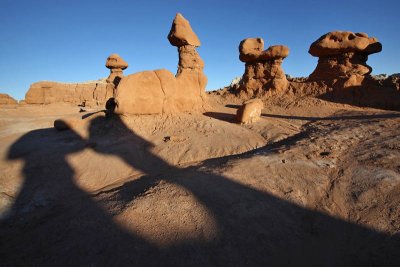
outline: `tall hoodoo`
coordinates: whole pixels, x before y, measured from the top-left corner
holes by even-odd
[[[356,33],[345,31],[337,31],[327,33],[311,44],[309,51],[311,55],[319,58],[317,67],[309,77],[310,81],[318,81],[322,80],[331,83],[335,83],[338,79],[344,83],[344,87],[357,86],[361,84],[365,77],[371,73],[372,68],[366,64],[368,59],[368,55],[382,51],[382,45],[376,38],[370,37],[365,33]]]
[[[251,95],[258,95],[270,90],[275,90],[282,91],[286,90],[288,83],[284,72],[281,66],[283,59],[287,57],[289,53],[289,49],[287,46],[281,45],[270,46],[267,50],[264,50],[264,42],[262,38],[248,38],[243,40],[242,40],[239,46],[239,59],[245,63],[245,71],[239,86],[239,91],[241,91]]]
[[[177,72],[175,76],[169,71],[164,69],[140,72],[126,76],[119,83],[115,99],[116,107],[115,112],[118,114],[155,114],[166,113],[189,112],[204,111],[205,97],[205,89],[207,82],[207,78],[203,72],[204,63],[197,52],[196,47],[200,46],[200,42],[197,36],[193,31],[188,21],[178,12],[173,22],[168,37],[171,45],[178,47],[179,61]]]

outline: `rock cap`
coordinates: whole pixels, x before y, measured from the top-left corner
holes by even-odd
[[[179,47],[181,46],[190,45],[197,47],[201,45],[200,41],[197,36],[192,29],[188,20],[185,19],[182,14],[178,13],[177,13],[174,19],[172,24],[171,29],[168,35],[168,39],[171,44],[171,45]]]
[[[110,69],[121,69],[123,70],[127,68],[128,67],[128,63],[121,58],[118,54],[112,54],[107,58],[105,66]]]
[[[259,37],[255,38],[249,38],[242,40],[239,46],[239,54],[240,52],[239,59],[243,62],[253,62],[271,60],[278,59],[282,59],[288,56],[289,52],[289,48],[287,46],[281,45],[270,46],[267,50],[263,51],[264,47],[264,40]]]
[[[333,31],[335,32],[330,32],[320,37],[319,39],[312,43],[309,49],[309,53],[313,56],[318,57],[323,57],[336,56],[341,54],[353,52],[354,53],[363,54],[367,55],[379,52],[382,50],[382,46],[377,38],[370,37],[365,33],[355,33],[347,31]]]

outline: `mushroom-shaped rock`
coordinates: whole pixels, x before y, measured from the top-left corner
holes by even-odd
[[[188,20],[185,19],[182,14],[178,13],[177,13],[174,19],[172,24],[171,29],[168,35],[168,39],[171,44],[171,45],[179,47],[181,46],[190,45],[197,47],[201,45],[200,41],[197,36],[192,29]]]
[[[244,102],[242,106],[237,110],[237,113],[236,118],[238,122],[242,124],[246,124],[253,123],[260,119],[262,108],[263,110],[263,102],[259,99],[255,98]]]
[[[108,78],[107,77],[107,82],[112,83],[116,86],[117,86],[120,80],[123,76],[123,70],[127,68],[128,67],[128,63],[121,58],[118,54],[112,54],[107,58],[105,66],[110,69],[110,74]]]
[[[271,89],[274,90],[284,91],[287,87],[288,82],[281,66],[283,59],[287,57],[289,53],[289,49],[287,46],[281,45],[270,46],[267,50],[264,50],[264,43],[263,39],[258,37],[259,38],[249,38],[242,40],[239,46],[239,59],[243,62],[245,62],[245,72],[238,87],[238,91],[251,95],[261,94]]]
[[[338,86],[347,87],[360,86],[366,76],[369,76],[373,69],[367,65],[368,55],[382,51],[382,45],[376,38],[370,37],[365,33],[355,33],[347,31],[336,31],[327,33],[311,44],[309,51],[309,53],[313,56],[319,57],[317,67],[309,77],[310,81],[315,81],[322,80],[329,83],[334,84],[339,80]]]
[[[151,114],[189,112],[203,112],[206,98],[205,89],[207,82],[207,78],[203,72],[204,64],[196,50],[196,46],[200,46],[200,41],[192,30],[188,21],[178,12],[173,22],[168,38],[172,45],[178,46],[179,60],[178,69],[176,75],[165,69],[140,72],[126,76],[119,83],[115,98],[115,113],[120,114]]]
[[[324,57],[335,56],[340,55],[346,53],[355,53],[368,55],[374,53],[380,52],[382,50],[382,46],[376,38],[371,38],[365,33],[355,33],[347,31],[336,31],[334,32],[330,32],[322,36],[317,40],[310,46],[309,52],[312,56],[319,57]]]

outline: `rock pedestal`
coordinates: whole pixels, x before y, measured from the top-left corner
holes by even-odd
[[[156,114],[186,112],[199,112],[204,111],[205,97],[205,89],[207,82],[207,78],[203,72],[204,63],[197,52],[196,47],[200,46],[200,42],[197,36],[193,31],[188,21],[182,15],[178,13],[173,22],[168,37],[171,45],[178,47],[179,61],[177,72],[175,76],[166,69],[140,72],[123,77],[118,86],[115,99],[116,108],[114,112],[118,114]]]
[[[375,38],[368,37],[368,35],[364,33],[356,33],[344,31],[328,32],[310,45],[309,53],[313,56],[319,57],[317,67],[309,77],[309,81],[324,81],[332,84],[338,81],[340,81],[343,87],[360,86],[365,77],[369,76],[372,70],[366,63],[370,54],[379,52],[383,49],[381,43]]]
[[[282,45],[271,46],[266,50],[264,50],[264,42],[262,38],[247,38],[242,41],[239,46],[239,53],[240,51],[239,59],[243,62],[245,62],[245,71],[238,88],[239,91],[252,95],[258,95],[270,90],[279,91],[285,91],[288,83],[284,72],[281,65],[284,58],[288,56],[289,52],[289,48]]]
[[[123,70],[127,68],[128,67],[128,63],[123,60],[118,54],[112,54],[107,58],[105,66],[110,69],[110,74],[106,81],[109,83],[113,83],[115,87],[116,86],[118,85],[123,76]]]

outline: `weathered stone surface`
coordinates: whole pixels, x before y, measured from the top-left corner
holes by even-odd
[[[337,31],[333,32],[330,32],[322,36],[317,40],[310,46],[309,52],[312,56],[319,57],[326,57],[337,56],[346,53],[352,53],[368,55],[374,53],[380,52],[382,50],[382,46],[376,38],[371,38],[365,33],[355,33],[347,31]]]
[[[237,114],[236,118],[239,123],[246,124],[253,123],[260,119],[262,108],[263,110],[263,102],[259,99],[255,98],[257,99],[252,99],[244,102],[242,106],[237,110]]]
[[[207,78],[203,72],[204,63],[197,52],[193,40],[193,36],[189,34],[186,40],[188,28],[192,31],[188,22],[181,15],[177,13],[169,37],[171,44],[178,46],[179,60],[177,73],[175,76],[169,71],[164,69],[152,71],[146,71],[128,75],[121,80],[117,88],[115,99],[116,107],[114,112],[118,114],[153,114],[187,112],[199,112],[204,111],[205,97],[205,89],[207,82]],[[191,44],[184,45],[186,42]],[[185,27],[182,26],[182,20]]]
[[[242,41],[239,46],[239,58],[242,62],[251,63],[263,61],[279,59],[283,59],[287,57],[289,53],[289,49],[287,46],[279,45],[271,46],[266,50],[264,52],[264,42],[262,38],[247,38]]]
[[[264,42],[262,38],[247,38],[242,41],[239,46],[239,59],[243,62],[245,62],[245,71],[238,87],[239,92],[243,92],[250,96],[263,94],[267,91],[271,90],[276,91],[274,90],[282,91],[286,90],[288,82],[287,81],[286,76],[281,66],[283,59],[289,55],[289,48],[282,45],[270,46],[267,50],[263,50],[264,46]]]
[[[25,96],[25,102],[28,104],[36,104],[65,103],[69,103],[78,105],[83,104],[90,106],[100,105],[104,105],[109,98],[113,96],[114,85],[107,83],[103,80],[98,81],[94,81],[81,83],[65,83],[46,81],[38,82],[31,85]]]
[[[110,74],[108,78],[107,77],[107,82],[112,83],[113,83],[116,87],[121,79],[122,79],[123,75],[123,70],[127,68],[128,67],[128,63],[121,58],[118,54],[112,54],[107,58],[105,66],[110,69]]]
[[[382,46],[376,38],[367,37],[369,36],[364,33],[356,33],[350,32],[338,31],[336,32],[331,32],[324,35],[314,42],[310,47],[309,52],[311,55],[319,57],[318,64],[316,68],[308,78],[312,81],[325,81],[332,84],[338,81],[337,86],[345,88],[357,86],[361,85],[365,77],[369,76],[372,71],[371,67],[367,65],[368,55],[374,53],[380,52],[382,50]]]
[[[198,47],[201,45],[200,41],[197,36],[192,29],[188,20],[187,20],[179,13],[177,13],[172,24],[171,29],[168,35],[168,40],[170,41],[171,45],[179,47],[181,46],[190,45]]]
[[[14,105],[19,103],[13,98],[7,94],[0,93],[0,105]]]

